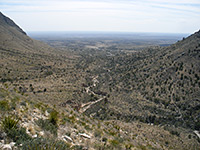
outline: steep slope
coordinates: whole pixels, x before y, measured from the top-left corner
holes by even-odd
[[[98,69],[87,70],[95,75],[99,75],[98,81],[101,83],[97,89],[110,94],[108,105],[96,105],[93,110],[91,109],[85,113],[95,113],[97,109],[101,109],[95,114],[99,118],[120,118],[128,121],[138,119],[144,122],[158,124],[167,124],[186,127],[198,130],[200,129],[199,119],[200,107],[200,67],[200,30],[192,35],[185,39],[165,48],[157,48],[145,50],[137,53],[130,53],[130,52],[118,54],[115,56],[107,58],[103,58],[104,60],[95,59],[95,64],[99,65]],[[86,66],[93,66],[94,61]]]
[[[0,73],[0,79],[2,82],[9,81],[14,81],[32,79],[39,77],[37,76],[42,76],[44,77],[50,75],[47,73],[45,73],[50,71],[49,65],[53,63],[51,62],[57,62],[60,58],[61,62],[63,58],[61,55],[65,53],[58,50],[56,51],[45,43],[32,39],[26,35],[26,34],[19,26],[15,24],[12,20],[0,13],[0,53],[1,51],[0,60],[1,58],[0,64],[1,68]],[[41,68],[43,68],[43,69],[42,73],[46,75],[41,75]],[[55,70],[59,67],[55,66],[54,68]]]
[[[5,16],[0,12],[0,46],[1,50],[6,50],[8,51],[13,50],[21,52],[25,51],[27,52],[31,50],[34,52],[33,50],[38,51],[38,49],[42,50],[50,48],[45,44],[41,42],[34,40],[27,36],[25,32],[9,18]]]
[[[5,27],[8,26],[15,28],[17,30],[22,33],[26,35],[26,33],[17,25],[9,18],[5,16],[0,12],[0,24]]]

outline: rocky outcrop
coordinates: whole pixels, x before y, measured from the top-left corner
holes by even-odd
[[[12,150],[17,148],[14,147],[16,143],[14,142],[9,143],[11,144],[5,144],[0,142],[0,149],[3,150]]]

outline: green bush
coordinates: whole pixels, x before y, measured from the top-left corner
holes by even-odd
[[[110,144],[115,147],[119,147],[120,143],[118,140],[114,139],[112,140],[110,140]]]
[[[27,141],[31,140],[31,137],[26,133],[26,129],[24,128],[14,128],[8,131],[7,132],[7,136],[15,142],[16,142],[17,145],[22,144]]]
[[[8,101],[4,100],[2,101],[0,101],[0,109],[1,111],[5,111],[9,110],[9,105]]]
[[[5,116],[1,123],[1,125],[4,131],[7,132],[13,129],[17,129],[17,125],[19,121],[20,120],[14,119],[14,118],[10,116],[6,116],[6,118]]]
[[[53,74],[53,72],[51,71],[47,71],[43,74],[46,76],[49,76]]]
[[[5,132],[7,133],[7,137],[11,139],[19,145],[19,144],[23,143],[23,142],[31,139],[31,137],[26,133],[26,129],[24,128],[22,128],[18,127],[18,125],[19,119],[14,119],[13,117],[9,116],[6,117],[5,116],[1,123],[1,126],[4,131]]]
[[[49,117],[49,121],[54,125],[57,125],[58,119],[58,112],[54,110],[52,111],[51,112]]]

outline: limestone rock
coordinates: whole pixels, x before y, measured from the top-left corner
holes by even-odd
[[[3,144],[2,150],[12,150],[12,148],[10,144],[5,144],[4,146]]]
[[[73,142],[72,138],[66,135],[61,137],[63,138],[63,139],[69,142]]]
[[[90,136],[85,133],[79,133],[79,135],[85,138],[91,139],[91,136]]]

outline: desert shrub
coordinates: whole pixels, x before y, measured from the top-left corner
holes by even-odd
[[[200,122],[195,122],[194,129],[196,130],[200,130]]]
[[[25,142],[21,148],[23,150],[65,150],[69,149],[70,145],[69,145],[62,141],[58,141],[53,139],[36,138],[33,139],[29,141]]]
[[[94,149],[98,150],[102,150],[106,149],[106,147],[100,143],[95,143],[94,145]]]
[[[76,117],[73,115],[72,115],[67,118],[71,121],[70,122],[74,124],[76,121]]]
[[[57,135],[57,128],[59,127],[51,122],[49,122],[51,121],[47,119],[47,120],[40,119],[36,121],[36,124],[42,128],[42,129],[46,131],[50,131],[52,134]]]
[[[77,150],[82,150],[84,147],[81,145],[74,145],[72,148],[72,149]]]
[[[189,134],[188,137],[190,140],[192,138],[191,134]]]
[[[5,116],[1,122],[1,126],[5,132],[7,132],[13,129],[17,129],[17,125],[19,121],[19,120],[12,118],[14,117],[9,116]]]
[[[108,139],[105,137],[104,138],[103,136],[102,141],[106,143]]]
[[[0,82],[4,83],[8,81],[12,82],[13,80],[9,78],[1,78]]]
[[[4,100],[2,101],[0,101],[0,109],[1,111],[5,111],[9,110],[9,105],[8,101]]]
[[[168,131],[173,135],[180,136],[180,133],[176,130],[173,128],[165,126],[164,129]]]
[[[115,136],[117,133],[114,131],[110,130],[109,133],[111,136]]]
[[[31,137],[26,133],[26,129],[24,128],[20,128],[22,127],[18,128],[14,128],[8,131],[7,132],[7,136],[15,142],[16,142],[17,145],[22,144],[26,141],[32,140],[31,139]]]
[[[117,139],[112,139],[114,140],[110,140],[110,144],[115,147],[119,147],[120,143]]]
[[[126,150],[131,150],[133,147],[133,145],[131,144],[126,144],[125,146]]]
[[[96,138],[97,137],[101,137],[102,131],[98,129],[96,129],[94,134]]]
[[[26,104],[27,105],[25,101],[24,101],[20,102],[21,107],[22,106],[25,106],[26,108]]]
[[[57,125],[58,119],[58,112],[54,110],[52,111],[51,112],[49,117],[49,121],[54,125]]]
[[[39,102],[41,103],[36,103],[35,106],[35,108],[37,108],[41,110],[43,109],[43,103]]]
[[[5,132],[6,132],[8,138],[12,139],[12,140],[18,144],[22,143],[27,140],[29,140],[32,138],[26,133],[26,129],[24,128],[18,127],[18,124],[19,120],[14,118],[10,116],[5,116],[7,117],[4,117],[1,123],[1,126],[4,131]]]
[[[0,88],[0,98],[5,98],[8,94],[8,92],[2,88]]]
[[[86,125],[85,128],[87,130],[92,130],[89,125]]]
[[[138,148],[142,150],[147,150],[147,147],[143,145],[139,145]]]
[[[47,71],[46,73],[45,71],[45,76],[49,76],[53,74],[53,72],[51,71]]]

